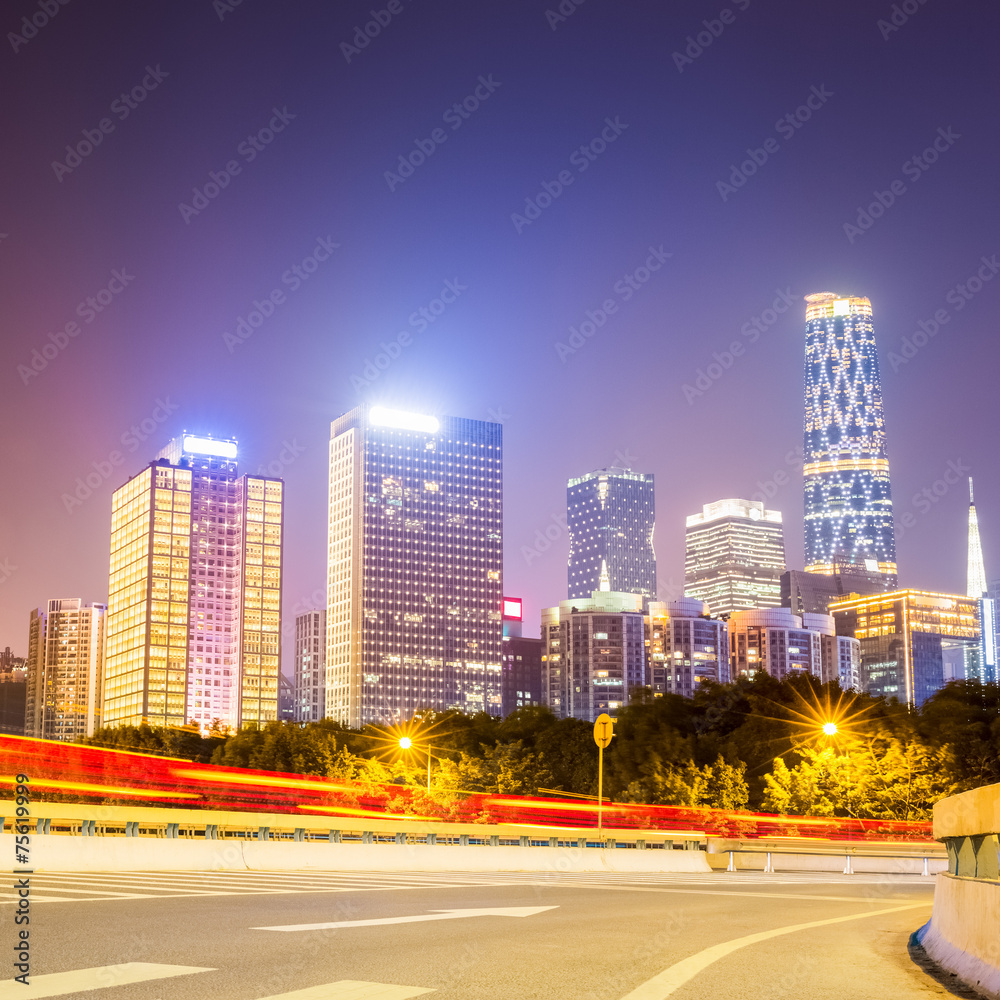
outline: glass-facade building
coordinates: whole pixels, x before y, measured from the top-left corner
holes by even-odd
[[[603,588],[616,592],[640,594],[648,600],[656,597],[656,563],[653,542],[655,515],[654,476],[612,467],[569,480],[567,488],[567,525],[570,542],[568,565],[568,599],[589,598],[592,593]]]
[[[765,509],[763,502],[738,499],[727,499],[704,505],[702,512],[686,517],[685,554],[685,595],[705,601],[714,617],[745,609],[778,607],[781,603],[781,576],[785,569],[785,553],[781,512]]]
[[[103,710],[103,724],[197,725],[207,731],[214,724],[234,729],[274,721],[278,718],[283,512],[282,480],[237,473],[235,441],[184,434],[166,447],[154,462],[113,493],[111,551]]]
[[[980,645],[979,601],[966,596],[909,590],[904,590],[863,597],[854,597],[830,603],[838,635],[853,636],[859,640],[861,653],[860,680],[861,689],[875,696],[894,697],[903,703],[917,707],[943,686],[949,677],[963,678],[967,661],[976,655]]]
[[[805,571],[830,575],[845,566],[857,567],[883,578],[886,589],[895,589],[897,569],[883,401],[870,300],[825,292],[806,296],[804,479]]]
[[[331,428],[329,490],[326,716],[353,726],[401,721],[426,708],[499,714],[502,629],[502,428],[497,422],[423,415],[364,405],[335,420]]]
[[[325,668],[326,646],[326,609],[314,609],[295,616],[294,700],[294,721],[302,723],[319,721],[325,715]]]

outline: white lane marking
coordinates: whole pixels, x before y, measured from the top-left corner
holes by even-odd
[[[709,947],[671,966],[627,994],[622,1000],[663,1000],[688,982],[713,963],[744,947],[776,937],[809,929],[922,907],[927,908],[931,903],[913,903],[884,908],[862,913],[785,926],[744,936]]]
[[[556,908],[557,906],[532,907],[478,908],[461,909],[433,910],[426,914],[413,916],[366,919],[350,921],[325,922],[304,924],[255,927],[250,929],[290,932],[368,926],[375,926],[487,916],[525,917]]]
[[[30,975],[28,987],[12,979],[0,982],[0,1000],[37,1000],[67,994],[216,970],[207,968],[147,963],[127,963],[122,965],[97,967],[60,973],[41,975]]]
[[[264,998],[262,1000],[404,1000],[434,991],[430,989],[369,982],[345,980]]]

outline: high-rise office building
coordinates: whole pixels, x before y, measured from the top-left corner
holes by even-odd
[[[981,627],[979,648],[966,662],[965,676],[985,682],[996,682],[998,673],[998,658],[996,624],[996,603],[988,589],[984,559],[973,492],[973,479],[969,479],[970,498],[968,532],[968,565],[967,594],[978,602]]]
[[[559,606],[542,610],[542,638],[545,644],[543,660],[543,693],[546,703],[558,718],[572,717],[594,722],[601,713],[614,714],[629,703],[632,690],[647,685],[643,609],[643,595],[596,591],[588,598],[563,601]]]
[[[763,502],[736,499],[727,499],[704,505],[702,511],[686,518],[685,594],[705,602],[715,617],[745,609],[778,607],[781,602],[780,576],[785,570],[785,555],[781,512],[765,509]]]
[[[544,704],[542,689],[542,669],[543,639],[524,637],[522,633],[523,616],[521,598],[503,598],[503,630],[501,684],[501,714],[505,717],[521,708]]]
[[[294,720],[301,723],[318,721],[324,717],[325,709],[326,609],[313,609],[295,616],[294,704]]]
[[[640,594],[648,600],[656,598],[656,564],[653,540],[655,513],[654,478],[652,474],[637,473],[627,469],[609,468],[569,480],[567,490],[567,525],[570,543],[568,563],[568,599],[587,598],[602,587],[602,575],[611,591]]]
[[[856,596],[831,603],[829,608],[839,635],[853,636],[859,640],[861,653],[860,689],[876,696],[893,697],[910,706],[919,706],[950,678],[962,678],[968,658],[980,645],[979,602],[964,595],[941,594],[907,589],[863,597]]]
[[[841,566],[852,566],[883,579],[886,589],[895,588],[897,572],[889,470],[882,393],[870,300],[825,292],[806,296],[804,470],[805,571],[832,575]]]
[[[79,598],[49,600],[46,607],[33,610],[30,618],[25,700],[24,734],[28,736],[54,740],[73,741],[93,734],[101,713],[102,681],[107,605],[85,603]]]
[[[111,560],[103,722],[109,725],[147,723],[161,726],[195,724],[207,731],[214,723],[236,729],[278,719],[283,511],[283,483],[280,479],[238,474],[236,441],[185,434],[169,444],[153,462],[114,493],[112,503]]]
[[[700,600],[686,597],[670,602],[649,602],[645,620],[648,681],[654,697],[669,693],[692,697],[702,683],[729,683],[730,677],[728,630],[726,622],[709,617],[707,604]]]
[[[479,420],[430,416],[364,405],[338,418],[332,423],[330,448],[326,686],[326,716],[351,725],[404,720],[424,708],[500,714],[502,563],[502,425]]]

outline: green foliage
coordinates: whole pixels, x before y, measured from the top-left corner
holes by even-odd
[[[937,798],[1000,780],[1000,688],[972,681],[949,684],[915,713],[894,702],[846,692],[804,676],[780,683],[764,673],[726,685],[705,684],[692,700],[641,692],[619,713],[613,741],[605,752],[605,794],[615,800],[705,808],[901,820],[927,819]],[[530,707],[499,720],[484,713],[468,716],[456,711],[422,713],[418,721],[433,747],[433,795],[396,796],[382,787],[394,783],[421,789],[427,777],[421,758],[393,753],[392,740],[374,726],[358,732],[326,720],[305,725],[282,722],[204,737],[188,728],[160,730],[148,726],[105,728],[83,742],[232,766],[324,776],[382,800],[388,808],[444,817],[463,793],[537,795],[540,788],[596,796],[598,755],[589,721],[556,718],[546,707]],[[842,729],[832,741],[819,733],[825,714],[837,706]]]

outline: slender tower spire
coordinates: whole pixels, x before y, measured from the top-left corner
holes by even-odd
[[[973,481],[970,476],[969,483],[970,494],[969,517],[968,556],[968,576],[967,595],[978,599],[985,596],[987,588],[984,560],[980,537],[973,490]]]

